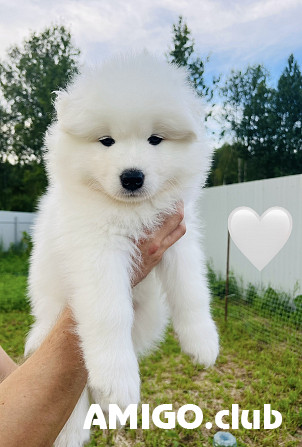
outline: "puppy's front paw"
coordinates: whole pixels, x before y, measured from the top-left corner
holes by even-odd
[[[192,326],[181,334],[179,334],[180,343],[183,351],[191,356],[195,362],[203,365],[207,368],[214,365],[219,352],[219,340],[217,331],[214,323],[212,322],[203,325],[194,325]]]
[[[89,441],[90,437],[90,430],[83,430],[83,421],[80,419],[76,425],[74,425],[67,423],[68,427],[66,429],[66,424],[54,444],[54,447],[82,447]]]
[[[91,388],[93,400],[100,405],[103,411],[108,412],[109,404],[117,404],[120,409],[125,410],[129,404],[138,404],[140,400],[140,380],[138,367],[134,368],[128,369],[123,368],[117,369],[111,376],[107,376],[107,382],[104,387],[92,386]]]

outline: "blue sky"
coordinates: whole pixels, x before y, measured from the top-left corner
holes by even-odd
[[[0,0],[0,58],[4,58],[6,49],[28,36],[30,31],[39,31],[48,26],[56,23],[63,24],[71,30],[75,45],[81,49],[83,61],[90,63],[98,62],[114,53],[125,50],[146,48],[155,53],[164,55],[168,50],[172,37],[172,24],[177,22],[179,14],[183,16],[195,40],[195,50],[202,58],[210,54],[210,60],[206,73],[209,78],[222,74],[227,76],[231,69],[245,69],[248,64],[262,63],[270,70],[272,77],[272,84],[276,84],[278,78],[285,66],[289,54],[293,52],[301,67],[302,63],[302,0],[127,0],[8,0]]]
[[[285,65],[288,56],[292,51],[301,64],[302,60],[302,0],[153,0],[87,0],[83,1],[73,0],[0,0],[0,58],[4,57],[6,49],[12,44],[21,42],[28,34],[30,30],[40,30],[51,24],[62,23],[70,28],[76,45],[80,47],[83,53],[83,59],[92,62],[101,60],[111,54],[129,48],[146,48],[162,55],[168,48],[171,38],[172,23],[176,22],[179,15],[183,15],[196,41],[196,50],[202,55],[210,54],[211,60],[208,69],[209,74],[227,73],[232,68],[244,68],[247,64],[262,63],[271,70],[273,78],[277,77]]]

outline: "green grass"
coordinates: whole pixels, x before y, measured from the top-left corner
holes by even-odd
[[[12,250],[6,253],[0,252],[0,312],[6,312],[14,310],[25,310],[29,309],[29,305],[26,299],[26,288],[28,269],[28,255],[24,253]]]
[[[0,313],[0,344],[6,351],[14,360],[18,360],[23,356],[24,348],[24,341],[29,329],[32,322],[32,317],[25,311],[12,311],[10,312]]]
[[[142,403],[149,403],[151,409],[160,404],[172,403],[174,410],[185,404],[190,403],[198,405],[204,411],[204,421],[200,429],[189,430],[183,429],[178,424],[174,430],[162,430],[154,426],[148,430],[132,430],[127,426],[121,430],[95,431],[89,446],[113,446],[154,447],[211,446],[214,433],[218,430],[214,422],[215,415],[218,411],[231,408],[232,403],[239,403],[240,409],[263,410],[263,404],[271,403],[273,409],[280,411],[283,417],[283,422],[280,428],[273,430],[248,430],[241,428],[231,431],[236,436],[238,446],[296,447],[301,446],[302,434],[298,427],[302,425],[301,401],[302,387],[301,361],[298,353],[293,350],[290,342],[264,342],[247,330],[246,321],[232,318],[232,311],[227,326],[224,322],[223,304],[218,298],[213,305],[215,319],[219,327],[221,342],[221,352],[215,367],[205,370],[200,366],[194,365],[186,355],[182,354],[171,329],[168,330],[165,341],[156,352],[141,361],[140,369],[142,382],[141,397]],[[24,340],[31,321],[27,310],[19,311],[15,310],[0,313],[0,343],[14,359],[19,359],[23,352]],[[14,282],[18,284],[11,293],[11,298],[19,306],[24,296],[24,285],[15,279],[26,275],[27,267],[24,261],[12,257],[12,262],[0,260],[0,271],[7,275],[5,289],[9,291]],[[207,430],[203,424],[208,421],[213,422],[213,429]],[[265,320],[262,316],[261,322],[265,327]],[[0,302],[4,299],[0,293]],[[17,271],[23,274],[16,276]]]

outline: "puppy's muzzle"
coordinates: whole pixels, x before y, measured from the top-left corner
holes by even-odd
[[[134,169],[130,169],[128,170],[124,170],[120,176],[121,183],[123,187],[124,188],[129,191],[134,191],[142,187],[144,183],[144,179],[145,177],[144,173],[140,170]]]

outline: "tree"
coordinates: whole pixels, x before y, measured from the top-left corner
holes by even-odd
[[[207,186],[215,186],[240,182],[242,173],[240,167],[238,164],[238,148],[236,144],[232,145],[226,143],[221,147],[214,151],[213,160],[211,170],[209,176],[207,180]]]
[[[24,164],[12,164],[8,161],[3,161],[0,165],[0,209],[11,211],[14,210],[31,212],[35,211],[36,204],[38,198],[46,188],[47,184],[46,176],[42,164],[35,162]]]
[[[65,87],[70,78],[77,72],[79,51],[72,45],[70,33],[61,25],[45,29],[41,34],[32,33],[28,39],[24,41],[22,47],[15,46],[8,51],[6,60],[0,63],[0,166],[0,188],[2,193],[0,197],[0,208],[10,210],[33,211],[39,196],[43,193],[47,185],[47,181],[44,167],[42,160],[44,134],[54,114],[53,103],[53,91]]]
[[[8,130],[9,116],[2,104],[0,102],[0,164],[5,158],[5,149],[7,144],[8,138]],[[0,99],[1,97],[1,92],[0,94]]]
[[[188,68],[190,80],[199,96],[207,97],[207,99],[211,99],[213,94],[212,90],[206,85],[204,78],[205,65],[209,58],[207,57],[204,61],[202,58],[195,56],[195,43],[191,36],[191,32],[188,28],[187,24],[183,21],[183,17],[179,15],[178,23],[173,25],[173,47],[166,56],[169,62]]]
[[[302,75],[298,64],[293,55],[290,55],[287,65],[279,79],[277,89],[273,89],[268,84],[269,74],[262,65],[250,67],[243,73],[239,71],[233,71],[221,89],[224,101],[225,118],[231,129],[237,143],[241,144],[242,148],[238,156],[248,163],[247,176],[248,180],[267,178],[285,175],[297,174],[302,172]]]
[[[277,132],[277,141],[278,151],[281,160],[280,169],[280,175],[297,174],[302,172],[302,75],[297,62],[292,54],[288,57],[288,62],[279,80],[276,95],[276,114],[277,124],[276,128]]]
[[[41,34],[32,33],[21,47],[15,46],[8,51],[7,60],[0,64],[0,86],[4,100],[2,106],[9,117],[5,124],[6,130],[5,138],[1,143],[0,151],[7,155],[11,154],[16,162],[29,163],[33,161],[40,163],[42,159],[43,137],[47,127],[50,123],[54,113],[53,104],[53,92],[65,87],[70,78],[77,72],[79,51],[72,45],[70,33],[61,25],[45,29]]]
[[[225,118],[229,125],[239,148],[238,157],[248,164],[248,173],[247,180],[251,180],[274,177],[278,174],[278,167],[280,163],[277,150],[276,139],[275,90],[268,86],[268,80],[269,74],[263,66],[260,65],[256,66],[249,66],[245,72],[237,71],[232,71],[231,75],[227,80],[221,90],[224,100]]]

